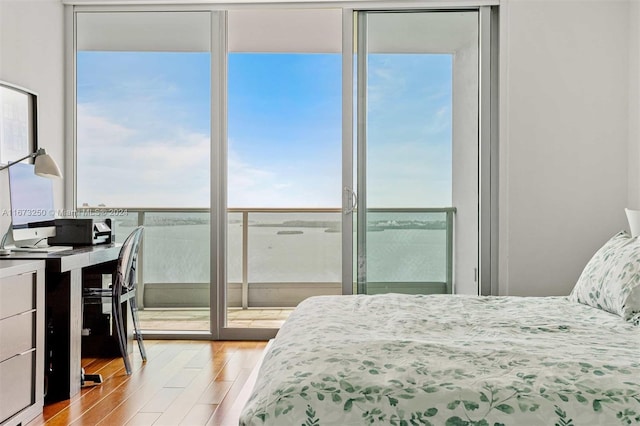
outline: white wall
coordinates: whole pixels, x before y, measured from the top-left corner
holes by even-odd
[[[610,236],[627,226],[623,209],[627,203],[627,189],[629,54],[629,2],[621,0],[574,1],[511,0],[506,2],[502,18],[503,92],[501,96],[500,225],[500,293],[512,295],[564,295],[569,293],[583,268],[592,255]]]
[[[64,158],[63,69],[64,60],[63,41],[63,7],[60,0],[0,0],[0,79],[35,91],[39,96],[39,146],[45,148],[64,171]],[[7,171],[0,171],[0,212],[9,209],[8,184]],[[63,182],[57,179],[54,183],[56,208],[63,208]],[[10,217],[0,214],[0,236],[4,233],[10,223]]]
[[[629,17],[629,29],[630,33],[629,54],[629,133],[628,137],[629,145],[629,156],[628,154],[629,168],[628,207],[635,209],[640,209],[640,2],[636,1],[631,1]]]

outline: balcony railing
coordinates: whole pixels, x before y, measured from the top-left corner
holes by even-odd
[[[336,208],[229,208],[227,216],[227,305],[243,307],[280,307],[295,306],[301,300],[314,294],[341,294],[341,210]],[[139,264],[139,299],[145,307],[208,307],[210,275],[210,211],[204,208],[79,208],[78,216],[103,215],[110,217],[115,227],[116,241],[122,241],[134,227],[141,225],[146,227]],[[435,293],[451,292],[452,284],[454,208],[404,209],[368,209],[367,232],[367,278],[371,292],[393,291],[400,292]]]

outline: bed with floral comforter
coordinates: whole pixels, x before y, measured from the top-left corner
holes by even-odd
[[[640,424],[640,328],[616,315],[560,297],[489,297],[387,294],[374,296],[322,296],[308,299],[299,305],[281,329],[265,357],[253,392],[241,415],[241,425],[417,425],[617,425]]]

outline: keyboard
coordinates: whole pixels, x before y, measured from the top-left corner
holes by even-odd
[[[74,248],[71,246],[49,246],[47,247],[17,247],[10,250],[20,252],[39,253],[52,253],[70,250]]]

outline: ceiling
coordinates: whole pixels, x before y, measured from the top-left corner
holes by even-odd
[[[208,12],[111,12],[105,13],[84,12],[78,13],[77,26],[77,50],[122,51],[206,51],[210,49],[211,39],[209,31],[210,19]],[[342,49],[342,9],[268,9],[228,10],[228,47],[230,52],[340,53]],[[478,12],[455,12],[385,13],[369,12],[368,17],[368,51],[372,53],[451,53],[477,40]]]

